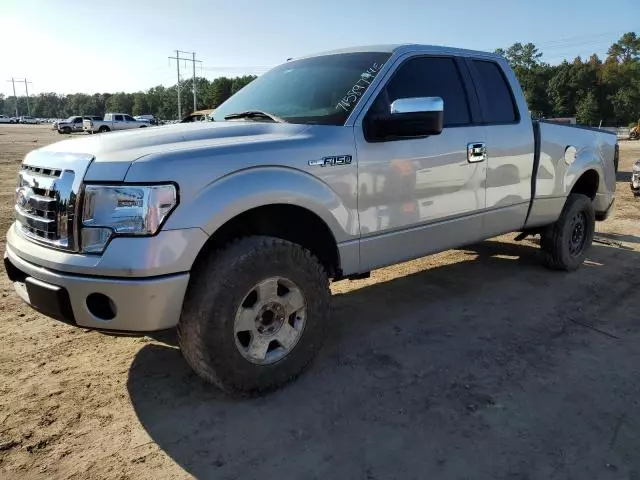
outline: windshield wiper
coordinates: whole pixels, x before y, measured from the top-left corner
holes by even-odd
[[[263,111],[254,110],[237,113],[228,114],[224,118],[225,120],[240,119],[268,119],[276,123],[286,123],[285,121],[278,117],[272,114]]]

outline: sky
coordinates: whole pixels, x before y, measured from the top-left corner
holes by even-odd
[[[392,43],[422,43],[491,51],[518,42],[534,42],[544,54],[543,60],[553,64],[581,55],[584,59],[594,52],[604,57],[609,46],[626,31],[640,31],[639,2],[632,0],[483,0],[456,0],[452,1],[416,0],[123,0],[72,2],[65,0],[0,0],[0,93],[12,95],[11,78],[29,79],[29,92],[85,93],[145,90],[154,86],[175,84],[177,76],[175,61],[168,59],[177,49],[195,53],[198,60],[197,75],[211,79],[224,75],[260,74],[288,58],[342,47]],[[181,62],[181,79],[192,76],[192,64]],[[16,94],[24,95],[25,83],[16,83]]]

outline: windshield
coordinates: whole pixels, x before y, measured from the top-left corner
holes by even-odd
[[[213,121],[225,121],[225,116],[250,111],[259,111],[266,112],[290,123],[343,125],[349,115],[391,54],[375,52],[360,52],[328,55],[288,62],[269,71],[249,84],[218,107],[213,114]]]

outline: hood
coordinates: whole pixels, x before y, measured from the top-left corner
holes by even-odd
[[[309,126],[291,124],[244,121],[232,121],[230,122],[215,122],[176,124],[164,126],[133,129],[119,132],[113,132],[76,137],[51,144],[40,150],[45,151],[91,155],[95,157],[94,162],[131,162],[148,155],[192,148],[205,148],[290,138],[305,130]]]

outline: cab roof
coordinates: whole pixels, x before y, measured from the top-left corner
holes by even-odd
[[[372,45],[339,49],[321,52],[304,56],[298,58],[307,58],[326,55],[345,53],[372,52],[377,52],[395,54],[399,55],[418,52],[441,54],[439,55],[448,54],[458,56],[469,56],[502,59],[500,55],[489,52],[434,45],[416,44],[384,44],[380,45]]]

